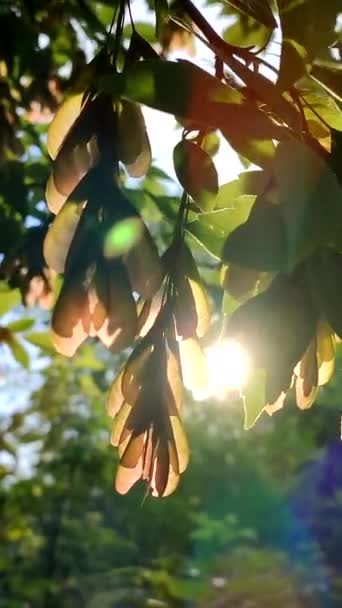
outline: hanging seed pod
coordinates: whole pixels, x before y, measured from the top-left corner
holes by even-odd
[[[58,137],[57,129],[62,120],[57,120],[57,125],[52,124],[50,128],[53,135],[52,154],[59,145],[54,161],[52,174],[48,182],[46,194],[49,207],[52,211],[58,210],[65,199],[69,197],[72,192],[89,172],[98,164],[101,158],[113,164],[113,172],[118,161],[118,140],[117,117],[110,96],[100,94],[94,97],[88,96],[81,109],[80,113],[67,132],[63,131],[63,136]]]
[[[49,267],[59,273],[63,273],[68,252],[82,213],[85,202],[75,202],[71,200],[65,203],[50,226],[44,241],[43,250],[45,259]]]
[[[208,385],[208,366],[206,357],[197,339],[193,338],[189,338],[184,340],[179,341],[179,353],[181,364],[183,382],[185,387],[193,392],[197,392],[206,389]]]
[[[137,307],[138,317],[137,332],[140,337],[145,337],[153,326],[156,320],[161,309],[163,298],[163,288],[161,287],[151,299],[146,301],[142,300],[139,301]]]
[[[152,342],[152,334],[144,339],[137,352],[132,355],[125,370],[121,375],[121,387],[118,386],[119,379],[115,381],[115,392],[127,400],[122,405],[115,417],[112,435],[112,444],[118,447],[121,458],[116,477],[115,485],[118,492],[124,494],[140,479],[146,479],[153,496],[165,496],[171,493],[177,486],[180,474],[185,470],[188,460],[188,452],[187,443],[180,420],[181,399],[180,384],[180,371],[177,363],[164,338],[156,336]]]
[[[99,259],[95,276],[95,288],[98,299],[103,303],[105,314],[103,323],[96,327],[96,334],[105,346],[114,352],[119,351],[129,346],[132,342],[136,334],[137,318],[136,305],[131,292],[131,288],[127,272],[123,264],[120,260],[114,260],[108,261]]]
[[[56,214],[60,211],[67,199],[67,197],[59,193],[55,186],[53,174],[51,174],[48,179],[45,192],[45,198],[47,205],[49,209],[52,213]]]
[[[177,335],[179,339],[185,339],[196,336],[203,337],[208,329],[211,316],[208,298],[201,281],[195,261],[188,246],[183,242],[170,250],[169,259],[175,289],[173,298],[174,314]]]
[[[295,382],[296,392],[296,400],[297,404],[300,409],[307,409],[311,407],[315,400],[318,393],[318,372],[317,347],[316,336],[311,341],[302,358],[298,366],[298,374]]]
[[[124,371],[124,367],[122,370],[112,383],[110,390],[108,394],[106,407],[108,415],[113,418],[117,415],[124,403],[124,396],[122,390],[122,380]]]
[[[334,333],[329,324],[319,321],[317,325],[316,341],[317,345],[318,375],[318,385],[321,386],[329,382],[334,372],[335,364],[336,343]]]
[[[84,93],[80,93],[72,96],[65,100],[56,113],[48,129],[47,142],[47,148],[50,156],[54,161],[68,133],[80,114],[85,102],[84,97]]]
[[[133,290],[137,292],[143,299],[148,300],[157,292],[161,285],[163,278],[163,271],[157,249],[147,229],[144,227],[141,237],[137,244],[131,248],[127,255],[124,256],[124,260],[127,267],[131,284]]]
[[[81,274],[73,276],[70,280],[64,282],[53,312],[52,319],[52,328],[51,333],[52,341],[57,351],[62,354],[69,357],[73,356],[78,348],[85,340],[89,334],[90,328],[90,315],[88,295],[83,283],[83,276]]]
[[[141,177],[147,173],[151,164],[151,149],[143,114],[139,105],[128,101],[122,101],[118,110],[118,157],[125,166],[130,176],[137,178]]]
[[[98,97],[93,100],[89,98],[83,108],[81,113],[74,123],[64,139],[62,144],[54,161],[53,170],[53,179],[56,190],[62,195],[68,197],[87,173],[97,164],[100,155],[98,141],[98,126],[103,110],[103,97]]]

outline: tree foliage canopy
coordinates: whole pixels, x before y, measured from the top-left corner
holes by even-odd
[[[191,0],[157,0],[149,6],[154,15],[154,26],[134,21],[135,2],[37,1],[3,4],[0,22],[0,191],[1,313],[8,311],[16,301],[18,287],[25,303],[53,307],[51,337],[56,351],[72,357],[88,337],[96,338],[113,352],[133,347],[108,395],[108,413],[114,418],[112,441],[120,456],[115,488],[124,494],[140,479],[147,480],[148,492],[160,497],[172,493],[188,463],[188,448],[182,420],[183,382],[193,389],[207,374],[202,342],[215,336],[221,293],[222,338],[235,340],[245,347],[251,358],[251,372],[242,396],[247,429],[265,409],[269,414],[282,407],[289,388],[294,387],[299,408],[311,407],[320,386],[330,381],[334,368],[336,336],[341,340],[342,214],[342,99],[341,42],[338,31],[339,1],[302,0],[226,0],[216,3],[222,15],[232,17],[222,36]],[[173,115],[181,126],[180,139],[173,152],[174,169],[182,192],[179,197],[170,194],[163,172],[155,166],[141,106]],[[17,334],[21,332],[34,344],[49,349],[45,335],[31,331],[32,320],[22,319],[0,328],[0,339],[23,366],[28,365],[28,355]],[[246,169],[234,181],[220,185],[214,158],[218,133],[239,156]],[[169,52],[183,44],[192,53],[197,38],[209,48],[212,61],[207,71],[191,60],[171,61]],[[276,68],[268,52],[275,39],[281,57]],[[83,47],[91,43],[93,58],[87,62]]]

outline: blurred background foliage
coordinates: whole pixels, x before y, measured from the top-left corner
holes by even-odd
[[[3,270],[12,290],[2,281],[0,295],[0,363],[2,408],[0,414],[0,608],[136,608],[145,607],[268,608],[341,607],[342,597],[341,555],[342,477],[342,446],[340,439],[341,353],[337,356],[335,379],[321,391],[318,404],[309,412],[298,412],[291,403],[274,418],[262,419],[250,434],[243,431],[240,404],[215,402],[197,403],[187,396],[186,425],[192,447],[191,464],[176,494],[165,500],[145,499],[141,486],[123,498],[112,490],[116,457],[109,445],[110,424],[103,407],[108,386],[119,364],[116,358],[86,345],[71,363],[52,352],[46,330],[47,317],[35,307],[29,312],[19,303],[48,306],[55,279],[48,273],[38,248],[50,218],[43,199],[50,166],[45,147],[47,125],[66,91],[76,81],[90,54],[102,43],[113,12],[113,0],[98,2],[82,0],[32,0],[25,2],[2,0],[0,14],[0,256],[15,253]],[[155,237],[162,240],[168,233],[167,225],[160,226],[160,204],[166,216],[175,217],[175,201],[165,184],[165,174],[154,166],[138,190],[126,188],[134,204],[147,215]],[[305,25],[294,19],[291,34],[308,49],[333,42],[323,39],[338,11],[338,0],[323,4],[316,0]],[[267,27],[243,14],[223,33],[229,43],[261,46],[267,41]],[[173,26],[161,38],[165,51],[193,43]],[[39,369],[39,383],[31,389],[25,368]],[[154,26],[143,22],[137,28],[153,42]],[[232,14],[234,2],[222,3],[222,13]],[[329,26],[321,26],[320,16],[325,16]],[[203,269],[210,284],[210,270]]]
[[[41,373],[41,386],[33,391],[27,405],[1,417],[2,431],[0,581],[0,605],[8,608],[31,607],[141,607],[145,606],[274,607],[341,606],[341,538],[339,522],[342,514],[342,448],[339,437],[341,378],[322,390],[318,406],[309,412],[298,412],[292,403],[275,417],[262,419],[251,432],[243,432],[240,406],[215,402],[197,403],[188,398],[185,423],[192,447],[191,464],[178,491],[166,500],[144,499],[143,486],[122,497],[112,490],[115,456],[109,445],[110,426],[103,407],[109,379],[107,355],[83,346],[72,367],[62,356],[54,355]]]

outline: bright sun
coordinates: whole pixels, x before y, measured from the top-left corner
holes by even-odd
[[[229,391],[242,389],[248,379],[250,364],[248,353],[239,343],[231,341],[224,340],[208,348],[205,352],[207,360],[208,372],[208,383],[205,391],[201,390],[198,394],[194,394],[194,398],[200,400],[208,398],[212,396],[220,400],[224,399]]]

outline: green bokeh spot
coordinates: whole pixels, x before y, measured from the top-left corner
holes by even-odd
[[[143,224],[139,218],[129,218],[114,224],[107,234],[104,244],[104,253],[105,257],[110,258],[116,257],[128,253],[133,246],[135,246],[141,237],[143,229]]]

